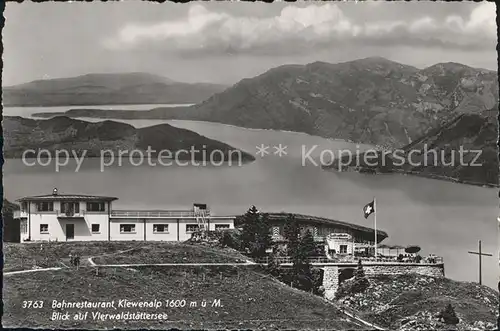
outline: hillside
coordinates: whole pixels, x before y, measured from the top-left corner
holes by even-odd
[[[61,116],[46,120],[37,120],[8,116],[3,118],[4,142],[4,158],[20,158],[26,149],[48,149],[54,156],[56,150],[64,150],[81,156],[85,149],[87,158],[100,156],[102,150],[110,150],[114,152],[140,150],[146,158],[146,152],[150,146],[151,156],[158,156],[159,151],[166,150],[171,153],[170,157],[174,157],[178,159],[191,159],[191,152],[184,152],[175,154],[179,151],[190,151],[194,147],[193,160],[204,160],[202,151],[206,151],[207,163],[211,160],[220,161],[223,155],[224,160],[237,160],[241,157],[241,161],[254,161],[253,156],[221,142],[207,138],[189,130],[177,128],[168,124],[164,124],[138,129],[128,124],[110,121],[93,123]],[[170,156],[166,152],[162,156]]]
[[[37,268],[60,267],[69,260],[69,255],[89,256],[97,256],[93,261],[98,264],[151,263],[180,263],[185,262],[216,263],[243,262],[246,258],[236,251],[229,249],[216,249],[175,242],[141,242],[119,241],[112,242],[100,241],[87,241],[85,242],[73,242],[70,246],[65,242],[46,242],[41,245],[37,243],[5,243],[4,248],[4,271],[7,272]]]
[[[409,144],[398,151],[387,151],[386,155],[380,150],[376,156],[370,159],[365,153],[352,158],[350,165],[341,167],[343,171],[348,170],[354,170],[371,173],[378,173],[401,172],[435,178],[447,179],[466,183],[482,185],[498,185],[499,169],[497,144],[498,136],[498,124],[495,110],[478,114],[461,114],[441,127],[432,130],[427,134]],[[339,161],[325,167],[339,170]],[[347,156],[341,161],[344,165],[349,164]],[[462,148],[462,155],[459,153]]]
[[[121,73],[119,74],[90,74],[74,77],[43,80],[39,80],[27,83],[3,88],[3,100],[4,106],[51,106],[84,105],[136,104],[158,104],[169,103],[176,104],[201,102],[216,93],[223,91],[225,87],[220,85],[201,83],[192,84],[176,82],[164,77],[145,73]]]
[[[409,275],[391,276],[383,275],[368,278],[371,285],[365,293],[353,295],[340,295],[337,301],[341,304],[361,312],[364,319],[378,324],[391,330],[456,330],[460,331],[471,330],[494,330],[496,325],[496,315],[498,311],[498,293],[486,286],[481,286],[475,283],[461,282],[455,281],[445,278],[436,278],[418,275]],[[460,322],[456,327],[447,326],[436,317],[448,304],[452,305]],[[348,288],[350,280],[341,285],[341,290]]]
[[[336,308],[319,297],[293,289],[270,278],[258,266],[186,266],[127,268],[100,268],[97,275],[94,268],[82,266],[79,270],[73,268],[51,271],[10,275],[4,275],[4,287],[3,326],[57,329],[172,329],[310,329],[355,330],[361,329],[358,325],[351,322]],[[44,250],[48,249],[54,253],[54,260],[67,255],[72,248],[80,254],[100,254],[104,251],[117,253],[126,246],[149,250],[151,255],[158,256],[168,248],[177,253],[187,253],[187,262],[198,262],[207,248],[177,243],[158,243],[104,242],[82,247],[82,243],[76,242],[72,245],[58,243],[45,244]],[[122,307],[91,309],[51,309],[52,300],[71,302],[91,301],[96,302],[125,300],[134,301],[161,301],[163,306],[159,308],[128,308]],[[130,312],[167,313],[167,320],[94,320],[92,314],[97,312],[115,314]],[[79,321],[50,321],[53,311],[71,313],[88,312],[87,319]],[[225,251],[214,249],[205,255],[205,260],[229,261]],[[6,257],[16,257],[18,250],[12,249],[18,246],[33,246],[32,253],[36,256],[40,255],[39,244],[11,245]],[[23,310],[22,302],[26,300],[41,300],[45,302],[44,308]],[[186,300],[185,307],[165,307],[167,301]],[[211,305],[219,299],[220,305]],[[64,254],[59,252],[58,247],[64,249]],[[206,307],[201,306],[206,301]]]
[[[146,112],[129,112],[122,114],[128,118],[138,118],[185,119],[217,122],[244,127],[296,131],[315,135],[389,147],[401,147],[426,134],[430,129],[438,127],[461,113],[476,113],[495,107],[498,101],[498,81],[496,72],[482,69],[478,69],[455,63],[440,63],[422,70],[378,57],[373,57],[339,64],[316,62],[305,65],[286,65],[274,68],[254,78],[248,78],[196,105],[186,108],[159,108]],[[105,111],[96,110],[85,116],[106,117],[110,115]],[[112,115],[122,117],[118,112]]]

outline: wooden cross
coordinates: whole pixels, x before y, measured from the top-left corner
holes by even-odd
[[[492,256],[492,254],[486,253],[482,253],[481,246],[481,240],[479,240],[479,247],[478,252],[473,252],[469,251],[468,253],[478,255],[479,259],[479,284],[482,285],[482,256]]]

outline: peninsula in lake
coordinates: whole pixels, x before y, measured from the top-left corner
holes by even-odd
[[[178,153],[175,157],[179,159],[185,159],[204,160],[203,150],[209,156],[213,154],[213,161],[236,161],[249,162],[255,160],[252,155],[221,142],[207,138],[189,130],[174,127],[168,124],[162,124],[138,129],[128,124],[111,121],[105,121],[93,123],[61,116],[45,120],[38,120],[7,116],[3,118],[4,141],[4,158],[20,158],[26,150],[32,150],[47,149],[53,156],[57,150],[63,150],[78,152],[86,151],[85,157],[99,157],[103,150],[116,152],[137,150],[146,152],[150,147],[152,156],[158,156],[159,151],[168,151],[173,154],[182,151],[196,150],[192,155],[186,152]]]

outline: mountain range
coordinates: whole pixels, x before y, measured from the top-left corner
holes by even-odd
[[[103,74],[89,74],[75,77],[41,80],[3,88],[3,100],[4,106],[51,106],[84,105],[135,104],[179,104],[198,103],[225,89],[223,85],[204,83],[198,83],[192,84],[177,82],[161,76],[145,73],[133,73]]]
[[[175,158],[186,160],[205,160],[202,151],[206,151],[207,161],[211,160],[218,161],[240,160],[244,162],[255,160],[253,156],[221,142],[207,138],[189,130],[174,127],[168,124],[162,124],[138,129],[128,124],[110,121],[105,121],[93,123],[61,116],[45,120],[37,120],[7,116],[3,118],[4,141],[4,158],[21,158],[24,152],[29,149],[48,149],[53,157],[57,150],[66,150],[70,155],[74,153],[89,157],[99,157],[104,150],[109,150],[118,155],[119,151],[130,151],[137,150],[144,151],[143,155],[147,157],[146,152],[150,146],[152,156],[158,157],[159,151],[165,150],[171,152]],[[192,155],[183,151],[189,151],[193,148],[196,152]],[[165,152],[162,156],[170,156]]]
[[[305,65],[285,65],[273,68],[258,76],[244,79],[233,86],[213,95],[202,102],[189,107],[157,108],[147,111],[131,111],[87,109],[72,109],[66,112],[66,116],[77,117],[81,116],[104,118],[143,119],[178,119],[216,122],[251,128],[297,131],[319,136],[373,145],[380,150],[400,149],[407,150],[416,141],[425,140],[443,148],[462,143],[455,138],[461,135],[464,121],[470,120],[478,125],[470,131],[478,136],[468,136],[466,143],[472,149],[487,150],[485,162],[498,171],[498,160],[492,151],[496,150],[496,140],[490,138],[498,136],[496,120],[498,105],[498,77],[495,71],[470,67],[459,63],[442,63],[421,69],[377,57],[371,57],[343,63],[316,62]],[[403,169],[463,180],[464,173],[481,171],[478,169],[468,169],[458,166],[440,170],[431,167],[426,169]],[[486,183],[498,183],[497,176],[489,174]],[[55,113],[39,113],[41,117],[54,117]],[[485,177],[473,175],[472,180],[484,181]],[[444,132],[439,128],[447,128]]]
[[[389,147],[403,147],[461,113],[479,113],[496,107],[498,103],[498,84],[497,73],[489,70],[472,68],[458,63],[442,63],[423,69],[401,64],[379,57],[372,57],[339,64],[319,62],[303,65],[286,65],[274,68],[256,77],[244,79],[222,92],[215,94],[204,101],[190,107],[158,108],[147,111],[72,110],[65,115],[101,117],[198,120],[224,123],[243,127],[295,131],[315,135]],[[53,113],[43,113],[38,116],[53,116]]]

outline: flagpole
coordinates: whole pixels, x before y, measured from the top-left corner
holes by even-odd
[[[375,261],[377,261],[378,257],[378,250],[377,233],[377,223],[376,218],[377,212],[376,199],[375,197],[373,198],[374,204],[374,221],[375,239]]]

